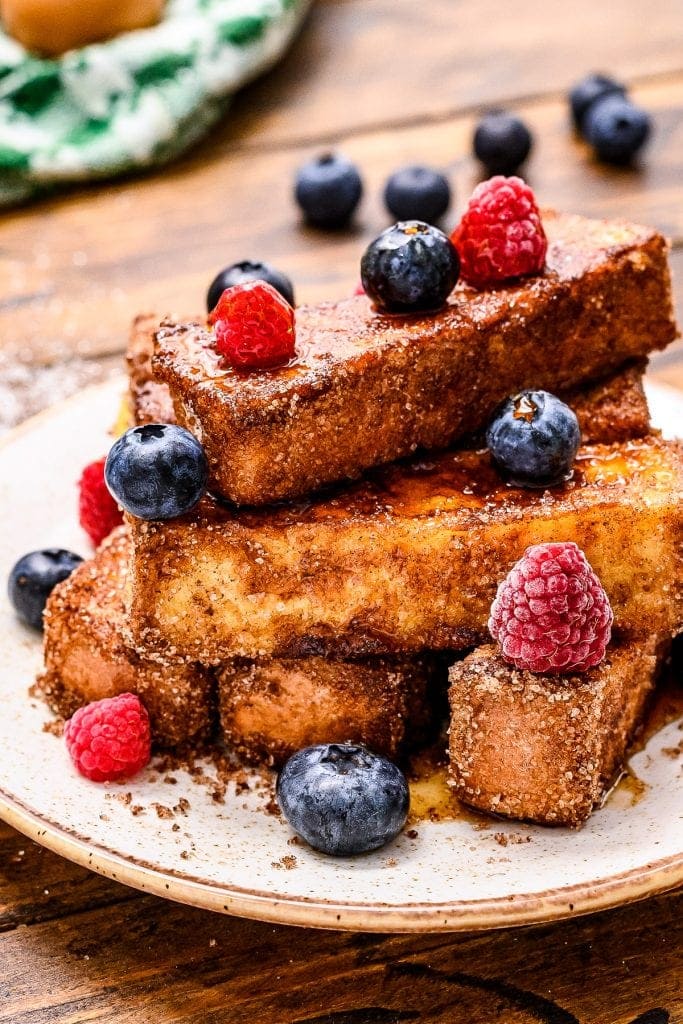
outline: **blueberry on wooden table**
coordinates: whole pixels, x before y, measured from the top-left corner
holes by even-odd
[[[496,110],[488,113],[478,122],[473,139],[473,149],[476,156],[484,166],[489,175],[501,174],[506,175],[513,174],[524,162],[531,152],[533,140],[530,130],[520,118],[503,110]]]
[[[651,116],[645,111],[620,95],[611,95],[593,105],[586,116],[585,125],[585,133],[587,140],[593,147],[597,156],[601,161],[617,165],[627,164],[641,151],[651,134]]]
[[[585,118],[592,106],[601,99],[611,95],[626,96],[626,90],[625,86],[611,77],[600,73],[591,73],[575,84],[570,91],[568,98],[573,122],[576,130],[583,133]]]
[[[394,172],[387,181],[384,192],[384,202],[389,212],[399,221],[418,220],[433,224],[439,221],[448,209],[451,201],[451,191],[448,179],[441,173],[425,166],[408,166]]]
[[[325,153],[304,164],[297,172],[295,186],[295,198],[307,222],[313,226],[325,229],[341,228],[349,222],[360,201],[363,189],[361,177],[355,165],[340,153]]]

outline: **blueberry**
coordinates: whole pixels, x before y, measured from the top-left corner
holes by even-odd
[[[484,166],[490,175],[501,174],[507,175],[516,171],[529,155],[533,142],[531,133],[522,120],[514,115],[502,110],[496,110],[488,113],[480,120],[475,130],[473,141],[474,153]]]
[[[394,764],[361,746],[350,744],[324,744],[301,749],[287,761],[277,780],[277,798],[281,809],[290,826],[314,848],[326,854],[344,856],[366,852],[381,847],[398,835],[406,821],[409,805],[409,791],[405,776]]]
[[[68,577],[83,559],[79,555],[64,549],[50,548],[29,553],[20,558],[11,570],[8,582],[8,593],[11,602],[21,620],[28,625],[36,629],[42,629],[42,616],[47,599],[55,586]]]
[[[295,198],[309,224],[322,228],[339,228],[348,223],[360,200],[362,193],[362,181],[356,166],[341,154],[325,153],[302,166],[297,173],[295,187]]]
[[[493,459],[498,467],[515,485],[525,487],[543,487],[556,485],[567,479],[570,474],[580,441],[580,429],[576,415],[566,404],[548,392],[540,390],[525,390],[503,402],[497,411],[487,431],[486,439]]]
[[[583,132],[585,118],[593,104],[599,100],[609,95],[626,96],[626,90],[623,85],[610,77],[599,73],[592,73],[577,83],[571,90],[569,94],[569,101],[573,122],[576,130]]]
[[[432,224],[438,222],[448,209],[451,201],[451,191],[447,178],[442,174],[424,166],[409,166],[394,172],[387,181],[384,192],[385,205],[391,214],[398,220],[420,220]]]
[[[203,448],[193,435],[177,425],[150,424],[130,429],[115,442],[108,455],[105,466],[105,481],[115,500],[130,514],[143,520],[164,520],[183,515],[195,506],[206,491],[208,476],[208,465]]]
[[[414,312],[436,310],[442,307],[458,279],[460,263],[457,251],[446,235],[437,228],[420,221],[408,221],[398,223],[387,229],[367,247],[361,261],[361,279],[364,290],[379,309],[388,312]]]
[[[596,102],[588,112],[585,122],[585,134],[600,160],[614,164],[626,164],[639,152],[649,137],[651,130],[651,119],[648,113],[621,96],[613,95]]]
[[[245,260],[231,265],[222,270],[212,281],[207,294],[207,309],[209,313],[215,308],[224,290],[238,284],[254,281],[264,281],[270,284],[293,308],[295,304],[293,286],[291,280],[283,273],[267,263]]]

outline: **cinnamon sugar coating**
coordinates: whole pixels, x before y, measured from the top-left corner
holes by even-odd
[[[578,825],[588,817],[623,764],[629,742],[641,719],[668,644],[655,635],[614,644],[601,664],[585,673],[568,676],[537,675],[512,668],[503,661],[494,646],[481,647],[450,669],[450,779],[460,800],[483,811],[547,824]]]
[[[560,391],[559,395],[575,412],[579,420],[584,443],[608,443],[646,436],[650,431],[650,417],[642,379],[646,369],[646,360],[642,359],[626,364],[607,376],[589,384]],[[130,384],[129,397],[132,424],[139,425],[155,422],[175,423],[175,413],[168,386],[154,378],[152,363],[155,335],[161,319],[151,313],[137,317],[133,322],[127,352]]]
[[[308,501],[266,509],[236,510],[207,498],[190,515],[163,523],[131,521],[134,548],[128,609],[132,639],[141,654],[217,663],[229,657],[297,657],[330,653],[339,658],[465,648],[485,639],[489,610],[498,584],[529,545],[554,540],[576,542],[600,578],[615,612],[615,630],[672,633],[682,625],[683,462],[680,445],[651,438],[612,446],[586,446],[580,450],[573,477],[567,484],[545,491],[519,490],[502,482],[485,451],[455,451],[382,468],[355,485]]]
[[[656,231],[628,224],[548,213],[543,220],[550,241],[545,273],[480,293],[459,283],[442,312],[412,317],[380,315],[364,295],[296,310],[297,356],[290,365],[269,371],[242,374],[224,365],[213,345],[213,335],[203,322],[164,322],[158,332],[153,363],[154,377],[169,386],[177,420],[202,440],[210,464],[212,489],[237,504],[256,505],[302,496],[332,482],[356,478],[365,470],[423,449],[439,449],[484,427],[501,399],[527,386],[559,393],[595,381],[675,339],[666,242]]]
[[[137,693],[149,712],[154,745],[175,746],[209,736],[215,719],[213,679],[208,671],[197,665],[185,663],[161,665],[136,654],[124,640],[124,596],[131,550],[131,538],[127,528],[123,526],[116,529],[101,546],[93,558],[84,562],[52,592],[46,606],[44,641],[45,667],[37,682],[37,690],[57,714],[68,718],[83,704],[125,692]]]
[[[219,708],[222,733],[229,745],[248,761],[264,761],[278,766],[299,749],[319,743],[348,742],[362,743],[374,751],[395,760],[424,742],[439,707],[437,680],[440,670],[434,657],[424,656],[411,659],[372,659],[345,662],[316,657],[287,661],[234,662],[218,671]]]

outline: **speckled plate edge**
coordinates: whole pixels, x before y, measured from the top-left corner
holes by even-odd
[[[473,931],[551,922],[617,907],[683,886],[683,852],[604,878],[538,893],[520,893],[501,898],[453,901],[445,903],[406,903],[398,907],[379,902],[372,904],[288,897],[269,892],[219,885],[206,880],[166,873],[69,831],[66,826],[41,816],[0,788],[0,819],[48,849],[103,876],[145,892],[195,907],[279,924],[372,932],[440,932]],[[18,437],[57,416],[66,405],[80,400],[76,395],[30,419],[0,440],[0,449],[12,444]],[[649,384],[648,397],[673,420],[683,406],[681,396],[675,389]],[[98,387],[104,391],[112,387],[110,383]]]
[[[465,932],[546,923],[614,908],[672,890],[683,884],[683,853],[611,878],[536,894],[521,894],[503,899],[451,902],[444,904],[405,904],[398,908],[380,903],[370,905],[345,902],[281,898],[273,894],[214,885],[208,882],[172,876],[122,857],[91,840],[85,841],[56,824],[40,817],[0,791],[0,818],[41,845],[75,863],[115,881],[145,892],[198,908],[277,924],[368,932]]]

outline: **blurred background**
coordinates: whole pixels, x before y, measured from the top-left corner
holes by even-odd
[[[521,116],[534,135],[534,151],[522,171],[542,204],[595,216],[622,217],[659,226],[672,240],[680,316],[683,273],[683,5],[680,0],[573,1],[520,0],[510,5],[491,0],[317,0],[294,43],[277,67],[238,95],[223,120],[196,148],[165,168],[102,184],[76,188],[0,214],[0,429],[6,429],[30,413],[118,369],[130,321],[140,311],[202,313],[208,284],[222,266],[241,259],[269,260],[294,280],[298,303],[339,298],[354,291],[363,246],[391,221],[381,201],[384,182],[392,171],[410,162],[435,166],[449,175],[455,200],[443,223],[450,230],[483,170],[472,155],[472,131],[483,111],[499,105]],[[634,165],[619,169],[601,164],[570,127],[566,92],[579,78],[598,69],[626,82],[634,100],[651,113],[655,126],[650,144]],[[294,175],[301,162],[329,148],[340,149],[358,164],[364,179],[365,195],[350,228],[328,234],[303,226],[292,198]],[[674,348],[661,359],[681,358]]]

